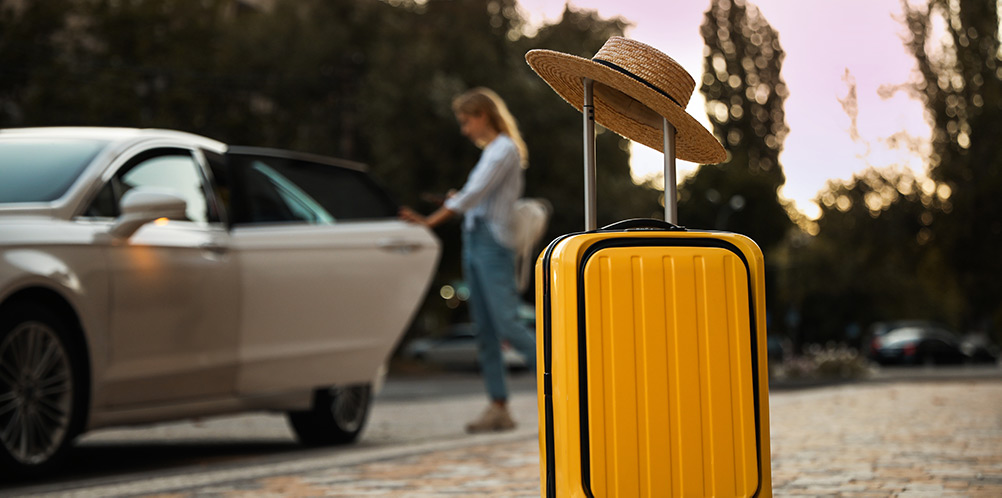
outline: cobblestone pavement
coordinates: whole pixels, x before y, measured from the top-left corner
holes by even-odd
[[[1002,497],[1002,379],[957,381],[865,383],[795,391],[774,392],[770,398],[772,461],[774,492],[777,496],[952,496]],[[454,437],[449,443],[405,455],[373,456],[367,461],[322,464],[302,469],[273,470],[254,477],[236,477],[170,488],[177,492],[146,495],[163,497],[316,496],[539,496],[538,442],[534,427],[503,435]],[[517,417],[535,417],[532,400],[520,400]]]
[[[864,384],[777,395],[771,398],[772,459],[774,490],[777,495],[928,496],[948,495],[1002,497],[1002,381]]]

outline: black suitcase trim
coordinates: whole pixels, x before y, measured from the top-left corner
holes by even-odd
[[[758,334],[751,271],[746,257],[736,246],[722,240],[694,238],[681,239],[639,238],[630,237],[601,240],[593,244],[586,249],[578,268],[578,296],[579,411],[581,422],[581,452],[582,486],[587,496],[592,497],[590,466],[590,451],[588,431],[587,367],[584,298],[584,269],[589,259],[602,249],[621,247],[654,246],[671,247],[708,247],[725,249],[739,257],[746,269],[748,286],[750,330],[751,334],[753,398],[755,414],[756,453],[758,479],[754,496],[758,496],[761,490],[762,472],[759,367],[758,362],[757,339]],[[568,234],[553,240],[544,253],[543,268],[544,280],[543,284],[544,408],[546,451],[546,497],[556,497],[554,433],[552,388],[552,338],[550,273],[552,252],[559,242],[575,234]]]

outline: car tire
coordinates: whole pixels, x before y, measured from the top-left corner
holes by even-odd
[[[69,334],[71,330],[62,317],[45,306],[32,302],[19,301],[9,303],[0,309],[0,468],[7,477],[28,478],[43,476],[59,465],[64,458],[73,440],[81,431],[84,417],[86,380],[81,363],[72,349]]]
[[[302,444],[312,446],[323,446],[345,444],[355,441],[365,426],[371,402],[371,386],[366,384],[320,389],[315,392],[312,409],[306,411],[288,412],[288,421]]]

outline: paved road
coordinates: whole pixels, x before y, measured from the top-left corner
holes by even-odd
[[[535,396],[530,377],[515,378],[513,408],[522,425],[514,432],[472,437],[461,434],[461,423],[481,409],[483,400],[477,380],[458,375],[431,380],[393,379],[375,404],[369,428],[359,444],[350,448],[307,450],[295,446],[282,419],[268,414],[207,420],[191,424],[166,424],[138,431],[104,431],[88,437],[81,451],[91,459],[145,460],[144,455],[178,447],[179,457],[156,460],[153,467],[127,465],[97,473],[95,477],[0,490],[3,494],[212,496],[320,496],[399,495],[414,496],[463,495],[538,496],[538,451]],[[771,397],[773,482],[776,495],[929,496],[1002,496],[1002,369],[884,370],[874,381],[800,389],[774,388]]]
[[[83,437],[69,458],[67,470],[41,483],[0,483],[0,496],[45,493],[63,494],[117,483],[166,479],[189,475],[193,471],[216,470],[258,465],[268,468],[288,462],[335,462],[339,465],[453,445],[468,445],[470,440],[462,430],[463,423],[477,414],[486,405],[483,384],[476,372],[448,373],[389,379],[375,400],[366,429],[357,445],[320,449],[305,448],[297,444],[283,414],[262,413],[96,431]],[[513,408],[522,413],[519,429],[503,436],[526,439],[536,437],[535,378],[528,372],[516,372],[509,379]],[[109,495],[117,492],[99,493],[80,491],[87,495]]]

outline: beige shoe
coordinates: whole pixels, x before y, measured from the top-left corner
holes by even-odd
[[[516,425],[507,409],[499,406],[492,403],[478,418],[466,425],[466,432],[471,433],[476,433],[498,431],[502,431],[514,429]]]

